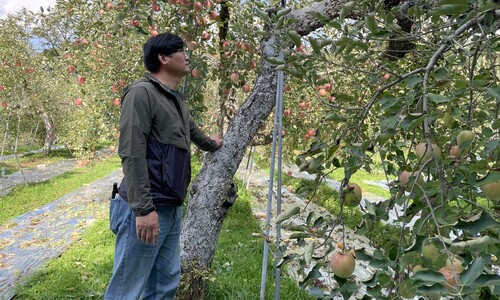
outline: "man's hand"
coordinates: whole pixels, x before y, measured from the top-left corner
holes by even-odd
[[[221,136],[218,134],[214,135],[213,134],[210,138],[215,142],[217,150],[218,149],[221,147],[223,141],[222,140]]]
[[[159,227],[158,215],[156,211],[152,211],[152,212],[144,216],[136,216],[136,230],[138,239],[147,244],[152,243],[156,245],[158,243]]]

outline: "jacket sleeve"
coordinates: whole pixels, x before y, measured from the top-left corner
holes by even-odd
[[[153,117],[153,112],[149,100],[150,99],[147,90],[143,87],[132,87],[123,97],[120,120],[119,155],[122,161],[122,166],[126,184],[127,199],[130,206],[136,216],[141,215],[148,211],[154,210],[153,199],[150,189],[150,185],[148,169],[146,160],[147,140],[150,133]]]
[[[204,151],[208,151],[212,152],[218,149],[215,142],[200,129],[199,128],[190,117],[189,124],[190,122],[190,133],[191,139],[198,147]]]

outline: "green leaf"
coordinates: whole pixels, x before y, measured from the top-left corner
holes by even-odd
[[[306,263],[306,264],[310,264],[312,259],[312,256],[314,248],[314,241],[312,241],[306,245],[304,252],[304,259]]]
[[[284,65],[285,63],[285,61],[276,57],[264,57],[265,60],[274,65]]]
[[[296,232],[292,233],[289,237],[289,239],[295,239],[306,238],[310,237],[310,234],[305,232]]]
[[[346,118],[342,116],[337,113],[334,113],[330,114],[325,117],[325,121],[330,121],[341,122],[346,121]]]
[[[276,219],[276,224],[279,224],[288,219],[300,213],[300,207],[298,206],[294,206],[283,212],[278,215]]]
[[[284,8],[286,9],[282,9],[277,12],[277,16],[280,17],[287,15],[292,9],[290,8]]]
[[[487,93],[492,96],[498,100],[500,100],[500,87],[496,86],[497,87],[491,87],[486,89]]]
[[[461,274],[460,278],[462,283],[466,286],[472,284],[481,274],[484,268],[485,262],[483,258],[481,257],[476,257],[473,261],[468,267],[466,271]]]
[[[309,11],[305,13],[314,17],[320,21],[323,22],[329,21],[331,19],[319,12]]]
[[[500,172],[496,171],[491,171],[484,177],[477,181],[474,185],[476,187],[482,186],[486,184],[492,183],[500,181]]]
[[[444,276],[440,273],[433,271],[428,270],[428,271],[423,270],[416,273],[413,277],[414,279],[427,282],[433,282],[442,283],[446,282],[446,280]]]
[[[420,77],[421,76],[414,74],[416,75],[412,75],[406,78],[406,83],[407,83],[409,87],[413,88],[414,87],[422,81]]]
[[[313,37],[309,36],[308,38],[309,42],[310,43],[312,48],[315,53],[319,53],[321,49],[321,48],[317,40]]]
[[[256,13],[259,18],[265,23],[269,25],[270,23],[271,25],[271,20],[267,12],[263,11],[259,9],[256,9]]]
[[[321,264],[317,263],[307,275],[305,279],[301,282],[299,282],[299,286],[300,288],[304,288],[308,286],[310,282],[321,277],[322,277],[322,275],[319,271]]]
[[[288,36],[292,41],[295,45],[295,46],[299,47],[301,44],[301,37],[297,32],[293,30],[289,30],[287,33]]]
[[[379,134],[376,139],[380,146],[384,145],[387,141],[393,137],[394,137],[394,134],[393,134],[381,133],[383,134]]]
[[[384,117],[380,122],[380,125],[382,129],[395,129],[397,124],[398,124],[399,119],[399,115],[397,114],[393,115]]]
[[[491,217],[486,211],[483,211],[468,220],[460,220],[454,228],[466,231],[475,236],[481,232],[486,229],[491,228],[499,227],[500,223]]]
[[[356,1],[350,1],[346,3],[342,6],[340,13],[340,19],[344,19],[352,10],[354,7],[356,3]]]
[[[365,16],[365,24],[366,26],[372,33],[376,31],[378,28],[375,18],[376,17],[372,14],[369,14]]]
[[[467,12],[469,9],[468,0],[442,0],[436,5],[436,9],[432,12],[433,17],[434,16],[451,15],[452,17],[456,17],[463,13]]]
[[[432,102],[437,103],[447,103],[451,100],[446,96],[442,95],[434,94],[429,93],[428,95]]]

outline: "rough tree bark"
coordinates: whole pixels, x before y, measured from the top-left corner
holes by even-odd
[[[179,290],[178,299],[203,299],[205,287],[204,275],[208,274],[214,255],[219,234],[224,220],[228,212],[228,208],[224,206],[227,195],[227,188],[244,156],[246,150],[257,133],[259,124],[268,117],[274,108],[277,78],[277,73],[274,66],[261,59],[261,71],[257,78],[253,92],[239,109],[229,126],[224,138],[224,145],[214,153],[207,153],[204,159],[202,168],[192,184],[189,201],[181,234],[181,253],[183,272],[182,284]],[[325,0],[303,9],[292,11],[289,16],[300,21],[294,24],[292,29],[303,36],[323,26],[321,22],[306,12],[319,12],[331,19],[338,17],[340,10],[347,0]],[[279,52],[277,48],[280,36],[272,36],[262,42],[261,57],[277,57]]]

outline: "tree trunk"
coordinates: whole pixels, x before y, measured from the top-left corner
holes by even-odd
[[[55,136],[55,125],[49,113],[47,112],[42,112],[41,117],[44,123],[45,129],[45,138],[44,142],[43,151],[45,155],[49,155],[51,151],[51,148],[54,142]]]

